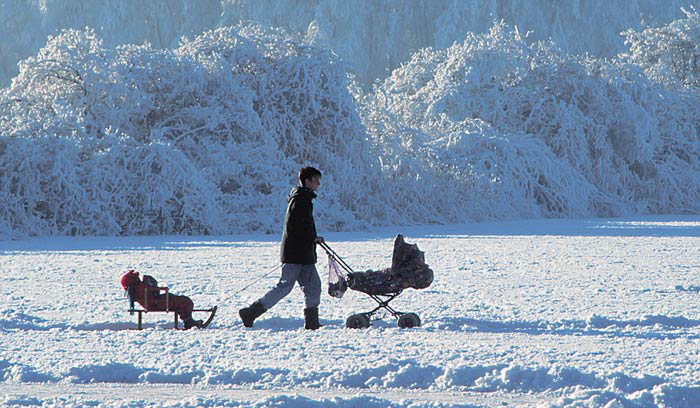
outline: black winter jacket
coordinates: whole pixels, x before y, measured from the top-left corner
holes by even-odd
[[[295,187],[290,192],[288,198],[288,203],[285,218],[281,246],[281,263],[306,264],[315,264],[317,260],[315,240],[317,236],[313,214],[313,207],[312,200],[318,196],[315,193],[306,187]]]

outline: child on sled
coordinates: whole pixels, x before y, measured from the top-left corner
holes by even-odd
[[[121,285],[128,294],[130,305],[130,310],[133,310],[135,302],[139,304],[147,311],[166,311],[166,309],[177,313],[184,324],[184,329],[187,330],[193,327],[203,328],[203,320],[194,320],[192,316],[194,305],[192,301],[188,296],[176,295],[169,293],[163,294],[157,284],[157,281],[149,275],[143,275],[143,280],[139,277],[139,273],[132,269],[122,276],[121,281]]]

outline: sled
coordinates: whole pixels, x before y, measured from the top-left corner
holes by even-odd
[[[184,307],[190,308],[186,303],[193,304],[190,298],[183,295],[175,295],[171,294],[167,286],[159,286],[156,279],[149,275],[143,275],[143,279],[139,278],[139,273],[134,270],[130,270],[123,275],[120,282],[129,300],[130,307],[127,311],[132,315],[137,312],[138,316],[137,326],[140,331],[143,327],[143,314],[151,312],[173,313],[174,330],[179,328],[178,315],[177,311],[183,306],[183,301],[186,302]],[[218,305],[207,309],[192,309],[192,312],[209,312],[210,314],[206,320],[199,328],[206,328],[214,318]],[[142,308],[139,309],[134,306],[137,302]]]

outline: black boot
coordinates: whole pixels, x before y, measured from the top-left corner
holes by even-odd
[[[201,328],[203,324],[203,320],[194,320],[190,315],[190,317],[184,320],[184,328],[185,330],[189,330],[190,328],[195,327]]]
[[[239,315],[245,327],[252,327],[254,320],[260,316],[267,311],[258,300],[248,307],[239,310]]]
[[[305,329],[316,330],[320,328],[321,326],[319,322],[318,311],[318,307],[308,308],[304,309]]]

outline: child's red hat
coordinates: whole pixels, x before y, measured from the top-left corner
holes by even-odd
[[[122,276],[121,280],[121,284],[125,291],[131,284],[132,284],[140,281],[139,274],[139,273],[134,270],[129,270],[127,273]]]

